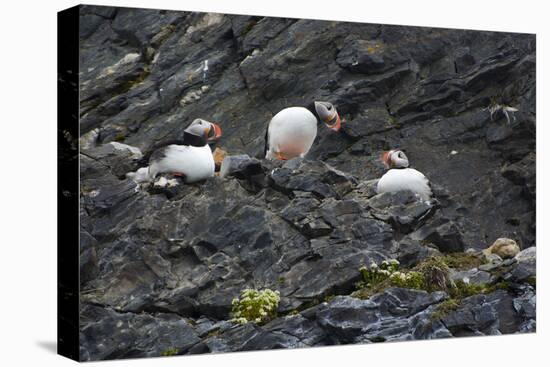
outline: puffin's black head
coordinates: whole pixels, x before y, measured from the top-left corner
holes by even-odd
[[[331,130],[338,132],[341,127],[341,123],[340,118],[337,112],[335,107],[329,102],[316,101],[314,103],[315,109],[321,121],[325,123]]]
[[[184,131],[183,145],[200,146],[205,146],[207,143],[217,141],[222,135],[222,130],[218,124],[201,119],[195,119]]]

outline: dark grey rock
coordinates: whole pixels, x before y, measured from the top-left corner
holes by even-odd
[[[161,356],[163,352],[173,349],[177,350],[177,354],[185,354],[187,350],[200,341],[189,321],[176,315],[165,314],[151,315],[145,314],[119,313],[109,309],[89,305],[81,307],[81,320],[85,325],[80,331],[81,353],[81,359],[86,361],[91,360],[150,357]]]
[[[489,272],[477,269],[478,268],[474,268],[469,270],[463,271],[456,271],[451,274],[450,278],[454,281],[460,280],[467,284],[472,284],[479,285],[488,284],[492,282],[493,278]]]
[[[535,276],[536,276],[536,247],[533,246],[522,251],[516,255],[515,259],[514,267],[510,274],[510,279],[516,281],[523,281]]]
[[[221,164],[220,171],[220,176],[223,177],[234,176],[234,177],[243,179],[251,176],[263,173],[263,169],[259,160],[252,158],[245,154],[246,155],[229,156],[225,157]]]
[[[409,235],[411,239],[426,243],[430,243],[438,247],[441,252],[459,252],[464,250],[465,246],[462,233],[457,225],[453,222],[441,217],[438,217],[431,221],[414,232]]]
[[[413,193],[409,191],[399,191],[394,193],[385,193],[379,194],[369,199],[368,204],[372,209],[372,215],[377,218],[389,222],[397,230],[403,233],[409,233],[423,223],[435,210],[434,205],[430,202],[423,201]]]
[[[492,335],[496,335],[500,334],[499,327],[499,320],[497,311],[492,303],[488,301],[487,297],[483,295],[475,295],[462,300],[461,307],[457,310],[451,312],[442,318],[442,321],[452,334],[454,336]]]
[[[529,290],[519,297],[513,300],[513,305],[515,310],[522,318],[527,319],[536,319],[536,296],[533,291]]]
[[[377,342],[382,341],[416,339],[427,339],[437,337],[447,337],[451,335],[440,322],[431,322],[430,316],[435,310],[434,305],[439,303],[448,297],[440,291],[430,294],[425,292],[398,288],[390,288],[383,293],[368,300],[361,300],[349,297],[337,297],[329,303],[321,305],[303,314],[308,318],[314,317],[317,321],[327,332],[333,343]]]

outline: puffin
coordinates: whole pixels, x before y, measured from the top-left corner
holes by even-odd
[[[271,160],[287,160],[297,157],[304,157],[310,149],[317,135],[317,118],[308,108],[302,107],[290,107],[282,110],[275,115],[268,124],[265,137],[265,158]],[[339,114],[333,104],[329,102],[315,101],[314,108],[321,121],[330,129],[337,132],[341,129],[341,122]]]
[[[139,183],[152,181],[158,175],[164,173],[170,173],[175,176],[180,177],[187,183],[192,183],[212,177],[215,171],[215,164],[211,148],[208,143],[216,141],[222,136],[222,131],[219,125],[199,118],[194,120],[184,131],[183,140],[179,140],[177,144],[168,144],[155,150],[149,158],[149,166],[140,168],[136,172],[128,173],[128,177]]]
[[[409,160],[403,151],[399,150],[384,151],[380,158],[388,170],[378,181],[377,188],[377,193],[390,192],[394,192],[407,190],[411,191],[420,197],[424,201],[428,201],[432,196],[432,191],[430,187],[429,181],[421,172],[409,167]]]

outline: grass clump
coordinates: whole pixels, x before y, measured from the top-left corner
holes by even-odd
[[[423,289],[429,292],[438,291],[448,291],[452,286],[452,282],[449,277],[450,269],[442,257],[431,257],[416,266],[414,270],[416,270],[424,276],[425,282]]]
[[[443,261],[449,267],[458,270],[466,270],[478,267],[487,262],[472,254],[461,252],[457,252],[455,253],[451,253],[443,256]]]
[[[178,349],[173,347],[165,350],[160,353],[161,356],[173,356],[177,355],[179,351],[178,350]]]
[[[472,284],[466,283],[462,280],[458,280],[454,282],[454,288],[450,292],[450,296],[454,298],[461,299],[475,295],[482,294],[486,294],[491,293],[497,290],[511,290],[511,284],[507,281],[503,280],[493,284]]]
[[[430,319],[432,320],[436,320],[440,319],[444,317],[450,313],[458,309],[460,305],[460,301],[456,299],[452,298],[444,301],[440,303],[434,312],[430,315]]]
[[[233,299],[232,304],[232,321],[237,323],[244,324],[248,322],[260,323],[264,323],[276,317],[278,304],[280,300],[279,292],[268,289],[261,291],[253,289],[246,289],[241,292],[240,298]]]

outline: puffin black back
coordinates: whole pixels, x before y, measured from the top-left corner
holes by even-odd
[[[58,278],[57,301],[57,350],[59,354],[74,360],[79,360],[79,206],[79,118],[78,76],[79,68],[79,44],[78,40],[79,28],[79,6],[62,11],[57,14],[57,51],[58,61],[57,70],[58,74],[57,103],[58,118],[57,125],[58,155],[58,173],[57,182],[58,213],[57,224],[58,246],[57,251],[58,259],[57,280]]]

